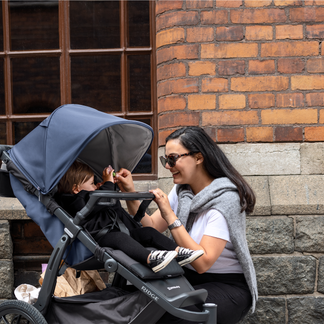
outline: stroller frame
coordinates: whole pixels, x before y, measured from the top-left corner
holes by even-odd
[[[96,269],[103,268],[108,272],[114,272],[133,284],[139,290],[145,294],[152,300],[138,316],[130,322],[133,324],[141,324],[147,322],[154,323],[166,312],[178,317],[189,321],[198,322],[209,324],[216,324],[216,313],[217,305],[204,302],[207,296],[207,291],[203,289],[198,290],[194,290],[187,280],[181,275],[165,279],[142,280],[125,266],[119,262],[115,260],[113,256],[105,250],[99,262],[93,258],[86,262],[72,267],[80,270],[93,269],[93,263],[97,266]],[[37,302],[33,305],[42,315],[46,314],[54,292],[57,276],[59,273],[61,262],[70,244],[77,238],[94,254],[96,253],[97,245],[78,223],[82,223],[90,213],[92,209],[97,203],[109,205],[116,199],[123,200],[143,200],[143,202],[152,200],[155,196],[149,192],[137,193],[128,193],[105,191],[91,193],[89,201],[85,207],[78,213],[78,217],[73,219],[65,210],[57,206],[50,195],[43,195],[39,192],[35,192],[40,200],[47,208],[54,209],[54,214],[65,226],[64,233],[52,252]],[[161,288],[166,285],[169,286],[181,286],[178,295],[170,297],[164,294],[168,291],[161,292]],[[9,166],[10,164],[10,158],[6,152],[11,147],[6,145],[0,147],[1,160]],[[195,304],[202,304],[202,312],[195,312],[180,308]],[[174,261],[170,264],[173,266],[172,272],[182,270]],[[141,271],[147,267],[137,264]],[[165,274],[170,267],[170,265],[163,270]],[[9,172],[17,172],[16,167]],[[152,272],[148,267],[147,272]],[[118,252],[124,256],[122,252]]]

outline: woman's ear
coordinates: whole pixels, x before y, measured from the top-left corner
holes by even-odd
[[[195,155],[195,156],[197,163],[197,164],[201,164],[204,160],[203,156],[200,152]]]
[[[80,191],[79,186],[75,184],[74,184],[72,188],[72,192],[75,194],[79,193]]]

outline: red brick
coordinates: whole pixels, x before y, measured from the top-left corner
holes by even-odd
[[[304,105],[304,97],[303,93],[285,93],[283,94],[277,94],[277,98],[276,103],[277,103],[277,107],[292,107],[290,108],[299,107],[303,107]]]
[[[275,72],[275,64],[274,60],[265,60],[261,61],[257,60],[250,60],[249,63],[249,74],[253,75],[254,74],[271,74]]]
[[[218,74],[221,75],[228,75],[241,74],[245,74],[245,61],[232,61],[225,60],[227,61],[219,61],[218,64]]]
[[[231,22],[235,24],[264,24],[281,23],[286,22],[287,19],[286,14],[284,9],[241,9],[239,10],[231,10],[230,15]]]
[[[319,46],[318,42],[314,41],[305,42],[301,41],[293,41],[289,42],[279,42],[267,43],[261,44],[261,57],[273,57],[294,56],[313,56],[319,54]]]
[[[167,79],[172,78],[186,76],[186,66],[185,64],[181,62],[182,63],[176,63],[164,65],[160,67],[157,68],[157,79],[158,81]]]
[[[312,59],[309,59],[307,62],[306,66],[307,72],[312,73],[324,73],[324,58],[316,58]]]
[[[275,103],[275,96],[274,94],[266,93],[264,94],[251,94],[248,96],[248,100],[249,108],[269,108],[274,107]]]
[[[281,26],[276,26],[276,39],[303,39],[303,26],[301,25],[279,25]]]
[[[188,95],[188,109],[191,110],[196,110],[215,109],[216,107],[216,95],[212,94],[191,94],[193,95]]]
[[[324,93],[322,92],[318,93],[310,93],[306,94],[306,102],[307,106],[324,106]]]
[[[186,99],[182,96],[170,96],[168,97],[162,98],[158,100],[158,112],[160,113],[165,111],[178,110],[184,110],[186,107]]]
[[[187,9],[197,9],[208,8],[212,8],[213,6],[213,0],[186,0],[186,5]]]
[[[193,28],[187,28],[187,39],[186,37],[187,42],[209,42],[214,40],[214,28],[212,27],[195,27]]]
[[[306,26],[306,37],[311,39],[314,38],[320,38],[320,39],[324,38],[324,24],[320,24],[322,25],[312,25]]]
[[[216,142],[216,129],[213,127],[207,127],[203,128],[206,133],[211,137],[214,142]]]
[[[246,136],[247,142],[273,142],[273,128],[271,127],[247,127],[246,132]]]
[[[216,30],[216,40],[219,41],[235,41],[242,40],[243,38],[243,26],[231,26],[229,27],[217,27]]]
[[[251,125],[259,123],[259,119],[258,115],[256,111],[234,111],[231,110],[222,112],[216,111],[210,112],[208,111],[202,112],[202,126],[215,125],[227,126],[234,125]]]
[[[245,0],[244,3],[245,7],[266,7],[272,4],[272,0]]]
[[[159,131],[159,141],[158,145],[161,146],[165,145],[166,143],[166,138],[175,130],[166,130],[164,131]]]
[[[239,142],[243,142],[244,140],[244,129],[242,128],[223,128],[225,129],[220,128],[222,129],[217,129],[217,142],[220,143],[233,142],[231,143]]]
[[[305,64],[303,60],[299,58],[286,58],[282,59],[278,59],[278,72],[281,73],[288,74],[299,73],[303,72],[304,68],[305,68]]]
[[[302,127],[280,127],[280,126],[275,128],[275,141],[278,142],[294,142],[303,141],[303,131]]]
[[[317,127],[305,127],[305,140],[308,141],[324,141],[324,127],[319,127],[319,126]]]
[[[292,76],[291,79],[291,89],[294,90],[323,90],[324,88],[324,75],[311,75],[309,76],[305,75],[300,75],[298,76]]]
[[[301,8],[292,8],[289,10],[290,14],[290,18],[291,22],[323,22],[324,18],[324,8],[322,7],[305,7]]]
[[[242,109],[246,107],[246,99],[245,95],[241,94],[227,94],[225,95],[220,95],[219,98],[219,108],[220,110],[225,109]]]
[[[157,33],[156,38],[156,47],[158,48],[167,45],[179,43],[183,43],[185,39],[185,30],[182,28],[174,28],[166,30]]]
[[[198,59],[199,44],[193,44],[191,45],[177,45],[166,48],[161,49],[157,51],[157,64],[175,59]]]
[[[216,0],[216,5],[217,9],[219,7],[236,8],[237,8],[243,5],[243,1],[241,0]]]
[[[320,124],[324,124],[324,109],[320,109],[319,111],[320,115],[319,118],[319,122]]]
[[[158,97],[159,97],[172,94],[183,93],[189,93],[198,92],[198,79],[194,78],[187,78],[185,79],[180,79],[161,82],[157,85],[157,91]]]
[[[280,76],[259,76],[255,77],[235,77],[231,79],[231,90],[236,91],[280,91],[287,90],[289,85],[289,78]]]
[[[161,15],[156,18],[156,27],[157,31],[158,31],[164,28],[179,26],[184,26],[197,25],[199,22],[199,13],[194,11],[177,11],[175,12],[166,13],[162,15]]]
[[[215,75],[216,74],[215,70],[216,68],[216,64],[215,62],[207,61],[197,61],[195,62],[190,62],[188,63],[189,69],[189,76],[211,75]]]
[[[226,10],[210,10],[208,11],[202,11],[200,15],[201,15],[201,24],[204,25],[217,25],[224,24],[228,23],[228,11]]]
[[[324,0],[305,0],[305,6],[312,6],[316,5],[320,6],[324,6]]]
[[[272,40],[273,38],[273,27],[271,26],[260,26],[256,25],[258,26],[246,26],[245,37],[248,40]]]
[[[160,1],[156,1],[156,14],[159,14],[166,11],[172,10],[181,9],[183,5],[183,1],[173,0],[172,1],[168,0],[158,0]]]
[[[303,0],[274,0],[274,5],[277,6],[285,6],[283,7],[290,6],[301,6],[303,4],[302,1]]]
[[[176,113],[170,113],[159,116],[159,129],[168,128],[178,127],[189,126],[194,126],[199,125],[200,112],[192,112],[188,113],[182,112],[178,112]]]
[[[201,44],[201,58],[208,58],[206,59],[215,58],[235,58],[252,57],[256,57],[258,54],[258,44],[254,43],[231,43],[227,44],[221,43],[216,45],[214,44]]]
[[[228,80],[223,78],[203,78],[202,81],[202,87],[201,85],[202,92],[227,92],[228,90]]]
[[[261,120],[262,124],[274,125],[274,124],[278,125],[301,124],[313,124],[317,123],[317,109],[275,109],[271,110],[261,110]]]

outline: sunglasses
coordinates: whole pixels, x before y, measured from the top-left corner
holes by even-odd
[[[180,157],[185,156],[193,155],[194,153],[195,152],[191,152],[187,153],[178,155],[160,156],[160,160],[164,168],[165,166],[166,168],[166,164],[168,163],[170,167],[174,167],[176,163],[176,162]]]

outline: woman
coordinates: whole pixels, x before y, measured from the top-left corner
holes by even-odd
[[[224,154],[203,129],[196,127],[185,127],[174,132],[166,138],[165,157],[160,157],[161,162],[172,174],[175,185],[168,196],[159,189],[152,190],[155,196],[155,201],[159,208],[151,217],[147,215],[142,219],[143,226],[151,226],[161,232],[169,228],[173,238],[178,245],[194,250],[204,250],[204,255],[184,268],[186,277],[195,289],[205,288],[209,293],[206,302],[217,303],[217,323],[222,324],[237,323],[245,316],[250,308],[254,311],[256,301],[258,296],[255,272],[246,240],[245,217],[246,213],[252,212],[255,204],[255,197],[252,190],[242,177],[235,169]],[[117,175],[117,181],[121,191],[134,191],[134,185],[129,171],[122,169]],[[134,215],[139,205],[139,201],[128,201],[129,213]],[[174,320],[167,313],[159,322],[168,324]],[[178,323],[185,323],[183,321],[173,321]]]

